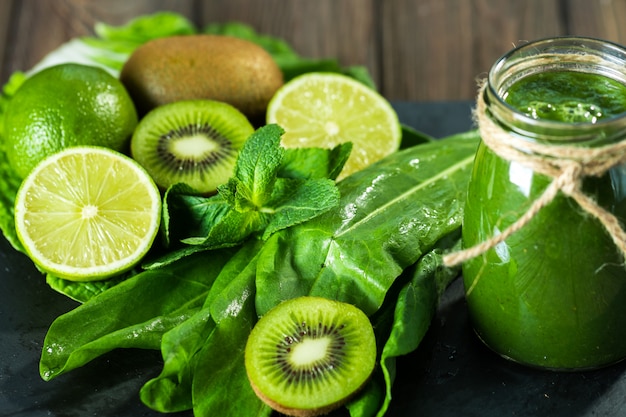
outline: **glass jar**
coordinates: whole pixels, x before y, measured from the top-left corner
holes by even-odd
[[[604,226],[565,193],[559,192],[551,202],[536,213],[527,224],[491,249],[463,263],[463,275],[470,318],[476,333],[483,342],[501,356],[526,365],[557,370],[576,370],[596,368],[611,364],[626,358],[626,269],[623,257]],[[484,102],[482,113],[505,133],[503,141],[508,137],[530,144],[594,148],[619,143],[626,139],[626,50],[618,45],[594,39],[566,37],[546,39],[526,44],[511,51],[498,60],[489,72],[487,83],[478,99]],[[553,179],[520,161],[510,161],[498,155],[483,142],[479,145],[469,186],[462,231],[464,248],[471,247],[500,234],[521,217],[546,189]],[[618,82],[625,94],[607,94],[623,104],[612,117],[600,119],[592,117],[584,121],[545,120],[511,105],[509,94],[536,95],[537,91],[530,87],[516,91],[512,87],[531,74],[583,74],[583,79],[553,82],[557,92],[566,85],[574,94],[585,89],[585,83],[597,82],[585,75],[607,77]],[[581,190],[624,224],[626,220],[626,167],[618,164],[599,177],[583,177]],[[583,107],[589,103],[587,97],[573,97]]]

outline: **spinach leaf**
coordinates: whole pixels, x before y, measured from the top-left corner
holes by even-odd
[[[392,388],[396,373],[396,358],[414,351],[419,345],[434,318],[438,304],[444,291],[448,286],[459,274],[459,268],[448,268],[443,265],[442,250],[436,249],[423,256],[415,267],[411,281],[404,286],[396,299],[393,324],[391,328],[391,332],[383,348],[380,360],[381,368],[384,376],[386,389],[385,394],[385,399],[376,416],[382,417],[386,412],[392,397]],[[460,240],[457,241],[456,249],[460,249]]]
[[[442,259],[443,253],[460,248],[460,235],[456,235],[439,243],[436,248],[422,256],[416,264],[406,269],[388,293],[388,297],[381,308],[371,318],[376,334],[380,363],[366,388],[355,397],[347,406],[351,417],[382,417],[387,411],[391,399],[392,389],[396,374],[396,358],[414,351],[419,345],[434,318],[439,301],[445,289],[459,274],[459,268],[448,268],[443,265]]]
[[[248,297],[248,282],[253,279],[256,264],[255,259],[261,245],[260,241],[251,240],[235,253],[222,268],[212,285],[205,299],[202,309],[191,317],[163,335],[161,347],[164,365],[161,373],[143,386],[140,392],[141,400],[149,407],[161,412],[176,412],[193,408],[192,395],[192,383],[196,358],[196,354],[205,346],[217,323],[237,309],[237,303]],[[219,350],[209,355],[221,355]],[[219,349],[219,345],[214,346]]]
[[[401,149],[404,149],[426,143],[435,140],[437,140],[424,133],[418,131],[412,127],[405,124],[401,124],[402,132]]]
[[[270,408],[260,401],[252,389],[248,381],[244,361],[244,353],[248,336],[257,320],[254,298],[255,294],[255,268],[257,257],[256,255],[241,273],[227,286],[218,295],[211,303],[212,310],[217,326],[195,358],[192,393],[194,415],[199,416],[269,416],[273,413]]]
[[[48,380],[85,364],[97,357],[116,348],[134,348],[159,349],[163,334],[194,315],[202,306],[210,288],[223,266],[233,253],[224,249],[209,256],[191,256],[157,270],[142,272],[93,298],[87,302],[55,319],[48,330],[45,338],[40,361],[40,372],[43,379]]]
[[[140,390],[140,398],[143,403],[154,410],[165,413],[182,411],[192,409],[193,405],[191,396],[193,372],[193,358],[200,349],[215,328],[215,324],[210,315],[210,308],[206,307],[164,334],[162,338],[161,349],[164,362],[163,369],[159,376],[148,381]]]
[[[467,184],[478,140],[478,132],[469,132],[400,151],[338,183],[341,199],[337,207],[307,222],[284,230],[271,236],[263,247],[259,262],[257,278],[257,308],[260,316],[284,299],[310,294],[352,303],[370,315],[378,310],[395,279],[408,267],[433,248],[441,238],[456,232],[460,228]]]

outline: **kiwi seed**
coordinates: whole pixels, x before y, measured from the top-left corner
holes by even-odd
[[[146,170],[160,188],[165,189],[176,183],[185,183],[199,194],[213,194],[219,185],[226,183],[232,175],[238,153],[246,139],[254,132],[254,128],[242,113],[229,104],[211,100],[189,100],[176,102],[158,107],[147,114],[139,123],[131,140],[131,154]]]
[[[368,380],[376,364],[376,342],[372,326],[367,316],[354,305],[318,297],[304,296],[285,301],[272,309],[260,319],[251,332],[245,348],[245,366],[251,385],[257,396],[275,410],[291,416],[307,417],[325,414],[339,407],[351,398]]]

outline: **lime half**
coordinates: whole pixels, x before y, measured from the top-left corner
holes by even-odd
[[[268,105],[267,122],[278,124],[286,130],[281,143],[286,147],[312,147],[331,148],[341,143],[352,142],[353,148],[351,155],[338,179],[345,177],[398,150],[401,139],[401,126],[395,111],[387,100],[374,90],[348,76],[332,73],[308,73],[291,80],[278,90]]]
[[[23,182],[16,196],[15,211],[15,222],[17,234],[30,258],[45,271],[62,278],[78,281],[86,281],[102,279],[124,272],[137,264],[150,248],[158,232],[161,209],[161,198],[158,189],[150,177],[141,166],[129,157],[106,148],[81,146],[69,148],[46,158],[33,169]]]

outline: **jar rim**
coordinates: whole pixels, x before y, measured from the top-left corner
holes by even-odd
[[[577,71],[603,74],[626,85],[626,48],[616,43],[592,37],[574,36],[556,36],[527,42],[512,49],[501,56],[494,64],[488,73],[487,84],[484,98],[492,109],[498,113],[495,117],[500,118],[504,112],[512,125],[524,125],[531,129],[546,132],[558,132],[555,136],[563,136],[569,133],[579,135],[592,134],[598,131],[617,124],[626,126],[626,111],[594,122],[578,122],[574,123],[532,118],[509,104],[503,96],[503,91],[514,81],[522,77],[519,71],[534,72],[545,69],[567,66],[569,61],[553,58],[576,57],[581,61],[571,63]],[[499,109],[493,109],[494,103]]]

